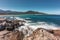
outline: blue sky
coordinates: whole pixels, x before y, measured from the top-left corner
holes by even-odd
[[[0,9],[7,10],[20,11],[27,11],[31,10],[36,11],[43,12],[51,14],[60,14],[60,0],[0,0]]]

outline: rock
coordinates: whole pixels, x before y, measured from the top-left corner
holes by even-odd
[[[16,32],[11,35],[11,39],[9,40],[23,40],[24,36],[25,35],[21,32],[18,31]]]
[[[60,30],[49,30],[41,28],[39,28],[34,31],[29,35],[28,36],[24,35],[25,34],[21,31],[16,30],[12,31],[6,31],[8,30],[0,31],[0,40],[60,40],[60,35],[59,37],[60,33]],[[32,32],[29,30],[28,30],[28,31]],[[30,29],[30,28],[29,27],[29,29]],[[25,30],[25,32],[26,32],[26,31]],[[27,33],[28,35],[28,32]]]
[[[11,32],[13,31],[7,31],[9,32],[5,31],[6,32],[0,35],[0,40],[23,40],[24,36],[22,32],[17,31]]]
[[[60,30],[53,30],[53,34],[56,36],[60,36]]]
[[[5,26],[1,26],[0,24],[0,31],[5,30]]]
[[[55,35],[47,30],[42,28],[38,28],[38,29],[34,31],[31,35],[24,38],[24,40],[60,40],[60,38],[55,36]]]

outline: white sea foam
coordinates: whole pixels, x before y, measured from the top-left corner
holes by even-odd
[[[24,18],[16,17],[14,18],[18,20],[23,20],[27,22],[24,24],[24,28],[25,26],[24,30],[26,27],[32,28],[30,29],[37,30],[35,29],[40,28],[51,29],[56,30],[54,29],[59,29],[59,27],[52,23],[49,24],[45,22],[42,22],[32,23],[32,21],[23,19]],[[21,29],[20,27],[19,31]],[[9,17],[12,18],[14,17]],[[23,27],[22,25],[21,27]],[[29,17],[29,19],[30,19],[30,18]],[[30,24],[30,22],[31,22],[31,23]]]
[[[41,22],[39,26],[39,24],[35,25],[31,25],[30,23],[25,23],[25,25],[20,27],[19,26],[19,31],[21,31],[26,35],[24,36],[28,36],[34,32],[32,31],[34,31],[39,28],[42,28],[50,30],[48,29],[52,30],[50,29],[54,30],[58,29],[56,25],[55,27],[55,24],[52,24],[50,25],[44,22],[43,23]],[[34,24],[35,24],[35,23],[34,22]]]
[[[23,20],[25,19],[18,17],[14,17],[18,20]]]
[[[38,28],[42,28],[49,29],[53,29],[54,30],[59,28],[59,27],[52,23],[49,24],[45,22],[43,22],[31,23],[29,23],[33,21],[22,19],[24,18],[16,17],[15,16],[16,19],[21,20],[25,20],[27,22],[23,25],[25,26],[24,30],[26,27],[33,28],[31,29],[36,30]],[[23,27],[22,25],[21,27]],[[21,29],[21,28],[20,27],[20,29]]]
[[[58,26],[54,25],[56,24],[51,23],[49,24],[45,22],[41,22],[31,23],[29,23],[33,21],[28,20],[30,21],[26,20],[26,23],[24,23],[24,26],[19,27],[18,30],[23,32],[25,36],[30,36],[28,35],[32,34],[33,31],[39,28],[49,29],[47,30],[51,29],[54,30],[58,29]],[[19,17],[18,19],[20,19]],[[17,17],[16,16],[16,18],[17,18]],[[24,18],[24,20],[25,20],[25,19]]]
[[[29,23],[25,23],[25,25],[35,30],[38,28],[42,28],[49,29],[54,29],[52,30],[57,29],[59,28],[54,24],[48,24],[45,22],[40,22],[39,24],[37,23],[33,23],[33,25]],[[34,26],[34,24],[35,24],[35,25]]]
[[[56,25],[52,23],[49,24],[45,22],[41,22],[31,23],[29,23],[33,21],[23,19],[23,18],[18,17],[14,17],[18,20],[25,20],[27,22],[23,24],[25,25],[20,27],[19,26],[18,30],[23,32],[24,34],[28,36],[29,35],[35,30],[39,28],[44,28],[49,30],[50,29],[55,30],[60,28]],[[12,18],[12,17],[11,16],[11,18]]]

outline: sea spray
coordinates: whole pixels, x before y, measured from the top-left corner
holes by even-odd
[[[58,29],[58,26],[52,23],[43,22],[39,22],[33,23],[32,21],[23,19],[24,18],[16,17],[14,18],[18,20],[22,20],[26,21],[24,24],[24,26],[20,26],[18,29],[18,30],[23,32],[25,36],[30,36],[28,35],[32,34],[32,32],[39,28],[49,29],[47,30],[51,29],[54,30]]]
[[[24,24],[24,26],[27,26],[24,28],[28,27],[32,28],[34,30],[38,29],[36,28],[40,28],[51,29],[56,29],[60,28],[56,25],[52,23],[42,22],[38,22],[34,23],[30,20],[25,20],[24,18],[16,17],[14,18],[18,20],[22,20],[26,21]],[[14,17],[9,17],[12,18]],[[23,27],[22,25],[21,27]]]
[[[50,23],[52,24],[48,24],[45,22],[38,22],[40,23],[36,22],[38,23],[31,23],[33,24],[29,23],[25,23],[24,26],[19,27],[19,31],[22,31],[26,37],[27,36],[28,36],[34,32],[32,31],[34,31],[39,28],[44,28],[45,29],[52,30],[50,29],[54,30],[58,29],[55,24]],[[37,25],[32,25],[35,24]]]

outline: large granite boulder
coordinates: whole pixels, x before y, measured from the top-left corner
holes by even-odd
[[[1,31],[0,34],[0,40],[23,40],[24,36],[25,35],[21,32],[17,31]]]
[[[38,28],[38,29],[34,31],[31,35],[24,38],[24,40],[60,40],[60,37],[56,37],[54,34],[47,30],[46,29]]]

